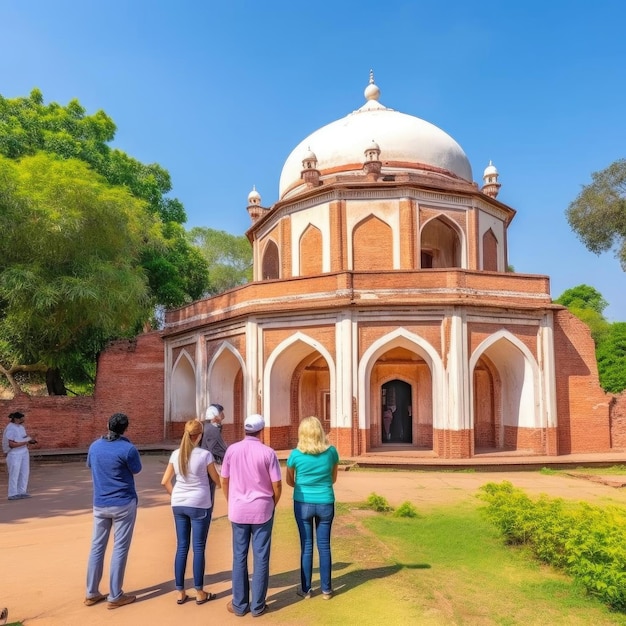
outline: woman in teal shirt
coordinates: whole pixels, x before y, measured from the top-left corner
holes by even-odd
[[[287,461],[286,483],[294,488],[294,514],[299,531],[301,547],[301,586],[297,592],[300,597],[311,598],[311,591],[313,560],[314,526],[319,557],[321,587],[323,598],[329,600],[332,596],[331,574],[332,564],[330,544],[331,529],[334,516],[334,505],[335,499],[333,485],[336,481],[339,457],[336,448],[329,444],[318,417],[307,417],[300,422],[298,433],[298,446],[291,453]]]

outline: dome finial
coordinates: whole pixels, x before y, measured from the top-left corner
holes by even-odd
[[[364,92],[364,97],[365,95],[366,100],[374,100],[378,101],[380,94],[380,90],[374,82],[374,73],[373,69],[370,69],[369,78],[369,83]]]

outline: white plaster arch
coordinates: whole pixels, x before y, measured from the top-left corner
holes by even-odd
[[[395,347],[402,347],[418,354],[423,358],[431,370],[432,386],[433,420],[433,429],[439,421],[443,423],[444,400],[443,402],[444,368],[440,357],[432,345],[423,338],[401,327],[377,339],[364,353],[358,365],[358,393],[359,405],[358,409],[359,429],[369,428],[371,411],[370,402],[370,382],[372,369],[380,355]]]
[[[323,357],[328,365],[330,378],[331,420],[331,427],[335,425],[336,403],[335,393],[336,383],[336,377],[334,360],[328,351],[321,343],[302,332],[298,331],[278,344],[272,352],[267,361],[263,375],[263,413],[267,426],[287,426],[290,422],[290,398],[292,374],[296,366],[306,357],[315,351]]]
[[[234,409],[235,403],[233,394],[235,378],[241,369],[245,381],[246,373],[245,363],[238,350],[227,341],[223,341],[208,364],[207,371],[207,386],[206,401],[203,407],[204,412],[210,403],[219,403],[224,407],[225,423],[234,423]],[[242,393],[246,393],[246,386],[244,382]],[[240,406],[246,406],[245,397]]]
[[[171,381],[171,399],[170,420],[173,422],[181,422],[196,418],[196,369],[193,360],[187,351],[183,349],[178,356],[172,368]]]
[[[435,220],[439,220],[449,227],[456,233],[459,238],[461,249],[460,253],[461,269],[468,269],[467,248],[467,239],[464,231],[457,223],[444,213],[442,212],[431,216],[427,220],[420,224],[419,233],[419,248],[421,251],[422,245],[422,237],[424,229],[432,222]]]
[[[483,340],[471,355],[469,363],[469,377],[473,381],[474,370],[478,361],[482,355],[486,355],[497,369],[501,379],[502,395],[502,420],[503,426],[507,425],[528,428],[541,428],[540,368],[534,356],[525,344],[509,331],[502,329]],[[474,427],[474,385],[470,384],[470,401],[471,427]]]

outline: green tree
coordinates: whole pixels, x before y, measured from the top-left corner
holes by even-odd
[[[251,281],[253,264],[252,259],[252,247],[246,236],[236,236],[225,232],[203,227],[195,227],[190,230],[188,234],[190,241],[199,248],[208,264],[209,280],[209,293],[216,294]]]
[[[596,353],[600,379],[603,389],[608,392],[613,393],[618,393],[626,389],[626,322],[616,322],[611,324],[601,343],[597,346]]]
[[[63,159],[42,152],[14,161],[0,156],[0,324],[0,372],[4,374],[17,394],[19,387],[14,375],[18,372],[36,371],[48,374],[49,391],[64,393],[61,375],[86,373],[87,367],[110,338],[134,335],[151,313],[152,300],[145,271],[141,264],[141,253],[147,246],[156,248],[165,245],[161,231],[161,222],[149,209],[146,202],[135,197],[124,186],[113,186],[82,162],[73,158]]]
[[[615,162],[605,169],[592,174],[592,183],[583,187],[577,198],[571,203],[566,211],[567,219],[571,227],[589,250],[597,254],[613,249],[623,268],[626,272],[626,158]]]
[[[75,158],[85,162],[112,185],[126,188],[134,197],[144,201],[149,211],[161,220],[161,242],[157,248],[151,243],[145,251],[143,257],[148,275],[153,306],[179,306],[198,298],[208,290],[208,276],[203,258],[175,225],[181,225],[187,220],[184,208],[180,201],[167,195],[172,189],[170,174],[158,164],[143,164],[120,150],[108,146],[115,136],[116,127],[111,118],[102,110],[88,116],[78,100],[71,100],[66,107],[53,102],[45,105],[41,91],[34,89],[28,97],[6,99],[0,96],[0,153],[11,159],[18,159],[42,151],[66,159]]]
[[[611,324],[604,318],[603,311],[609,304],[600,293],[594,287],[582,284],[564,291],[555,302],[567,307],[570,311],[585,323],[590,329],[593,338],[597,346]]]
[[[589,327],[595,343],[600,384],[605,391],[612,393],[618,393],[626,388],[626,323],[621,322],[611,323],[604,318],[603,311],[609,304],[596,289],[588,285],[582,284],[565,291],[555,302],[565,306]]]

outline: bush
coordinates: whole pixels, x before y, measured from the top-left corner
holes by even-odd
[[[391,507],[386,499],[378,494],[371,493],[367,500],[367,506],[375,511],[380,512],[389,512],[393,510],[393,507]]]
[[[489,483],[483,486],[480,497],[487,502],[485,511],[490,520],[501,530],[507,542],[528,545],[538,559],[549,564],[563,569],[592,594],[615,610],[626,611],[626,546],[624,540],[626,533],[626,510],[615,507],[602,508],[584,503],[567,503],[561,499],[552,499],[542,495],[534,502],[508,481],[499,484]]]
[[[397,517],[414,518],[419,516],[417,509],[408,501],[404,501],[395,511],[393,515]]]

